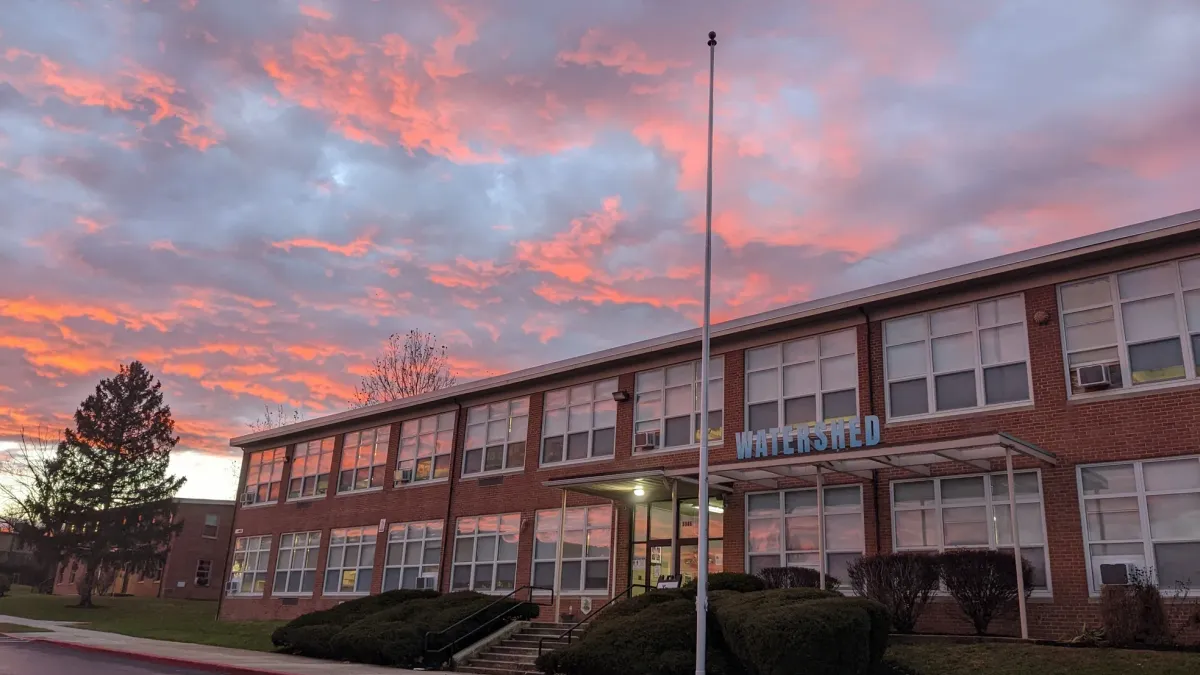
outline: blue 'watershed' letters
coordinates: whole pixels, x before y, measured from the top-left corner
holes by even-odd
[[[738,460],[783,455],[790,455],[829,451],[833,452],[877,445],[880,441],[880,421],[878,416],[870,415],[861,420],[857,417],[823,422],[796,427],[792,426],[736,433],[737,456]]]

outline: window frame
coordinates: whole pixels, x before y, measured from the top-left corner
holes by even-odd
[[[392,590],[403,589],[404,570],[416,568],[418,579],[424,577],[423,568],[434,567],[432,590],[440,590],[440,573],[442,561],[442,549],[445,533],[445,521],[441,519],[432,519],[428,520],[390,523],[386,534],[381,592]],[[415,565],[406,562],[409,545],[421,544],[422,561]],[[429,553],[429,542],[436,542],[437,561],[433,563],[424,563],[424,554]],[[422,538],[408,538],[408,529],[416,524],[425,527]],[[401,549],[400,564],[391,564],[391,549],[392,545],[399,545]],[[390,589],[388,582],[388,572],[392,570],[399,570],[398,585]],[[406,538],[393,540],[393,534],[399,528],[404,528]],[[436,538],[429,537],[430,525],[436,525],[439,533]]]
[[[534,543],[531,553],[530,584],[535,584],[538,564],[549,564],[554,566],[554,577],[559,595],[585,596],[590,595],[605,596],[609,595],[613,572],[613,551],[615,547],[614,532],[615,519],[612,504],[569,507],[565,511],[561,508],[535,510],[533,527]],[[557,539],[559,531],[558,521],[555,519],[553,529],[540,529],[543,514],[557,515],[560,519],[570,512],[583,512],[583,529],[567,529],[564,521],[562,531],[565,538],[569,532],[583,533],[583,540],[580,556],[558,559],[559,543]],[[587,571],[587,563],[600,561],[606,562],[605,585],[603,589],[586,589]],[[606,529],[610,532],[606,543],[608,552],[606,556],[588,556],[590,533]],[[581,565],[578,589],[567,589],[561,584],[562,564],[577,562]],[[548,558],[537,556],[537,534],[544,531],[554,533],[555,554]],[[589,517],[592,510],[607,512],[608,518],[607,525],[591,525]]]
[[[250,504],[243,504],[239,498],[239,505],[243,508],[253,508],[277,504],[280,498],[284,496],[282,479],[284,468],[288,460],[288,449],[286,446],[254,451],[247,454],[246,461],[248,466],[246,480],[239,494],[240,499],[253,487],[256,495],[255,501]],[[268,454],[273,455],[270,460],[270,467],[264,483],[262,471],[267,464],[266,459]],[[266,487],[267,494],[265,498],[258,498],[259,489]],[[258,471],[254,483],[250,481],[251,475],[253,471]],[[275,496],[271,497],[271,486],[275,486]]]
[[[1145,569],[1152,570],[1155,583],[1162,590],[1157,575],[1157,554],[1154,549],[1156,543],[1200,543],[1200,536],[1193,538],[1155,538],[1151,527],[1147,496],[1186,494],[1200,494],[1200,488],[1164,490],[1147,490],[1144,481],[1144,467],[1148,464],[1192,460],[1200,461],[1200,454],[1081,464],[1076,466],[1076,480],[1081,523],[1082,542],[1084,550],[1089,597],[1100,597],[1100,589],[1094,577],[1091,546],[1095,544],[1142,543]],[[1089,536],[1087,520],[1087,500],[1135,497],[1137,501],[1139,513],[1139,523],[1142,534],[1140,541],[1121,539],[1092,541]],[[1135,491],[1131,493],[1119,493],[1084,496],[1083,471],[1089,468],[1130,465],[1134,468]]]
[[[457,417],[455,411],[445,411],[405,420],[399,425],[399,442],[392,483],[394,488],[404,488],[448,482],[451,478],[454,452]],[[401,464],[411,464],[412,477],[407,481],[399,481],[396,475],[404,469]],[[427,478],[418,478],[417,468],[425,458],[429,460],[429,474]],[[422,455],[421,443],[424,437],[430,437],[430,450],[428,455]],[[437,476],[438,458],[445,458],[445,476]],[[442,452],[438,450],[438,436],[448,439],[446,451]],[[411,457],[406,457],[408,442],[412,445]],[[424,422],[429,422],[433,428],[423,428]],[[444,420],[449,420],[448,427],[443,427]]]
[[[542,435],[539,446],[539,467],[555,467],[599,461],[612,461],[616,455],[616,421],[618,408],[612,394],[620,389],[618,377],[600,379],[547,391],[543,396]],[[572,435],[582,433],[578,430],[573,431],[570,427],[570,409],[577,406],[590,405],[590,422],[588,428],[587,457],[568,460],[569,440]],[[610,455],[595,455],[595,432],[611,430],[613,435],[613,449]],[[613,422],[611,426],[595,426],[596,404],[606,402],[612,404]],[[546,442],[555,438],[562,438],[562,460],[547,462],[546,457]],[[564,410],[564,429],[561,433],[551,434],[548,422],[552,411]],[[587,402],[572,402],[570,397],[571,391],[583,387],[589,387],[591,391]],[[564,395],[564,405],[551,407],[550,400],[553,395],[560,392]]]
[[[1015,292],[888,318],[881,322],[881,330],[886,422],[901,422],[964,415],[1003,409],[1031,406],[1035,404],[1027,313],[1028,309],[1024,291]],[[987,404],[986,399],[985,371],[1013,365],[1023,363],[1025,367],[1028,399]],[[1007,360],[987,365],[983,364],[983,349],[979,336],[985,330],[997,330],[1010,326],[1019,326],[1024,344],[1024,358],[1017,360]],[[933,343],[935,339],[964,335],[971,334],[974,349],[972,369],[959,369],[936,372],[934,364]],[[937,410],[936,389],[937,377],[965,373],[974,373],[976,405],[942,410]],[[891,384],[915,381],[925,379],[927,406],[926,412],[899,416],[892,414]],[[924,343],[925,374],[899,378],[893,381],[888,364],[888,348]],[[980,325],[979,305],[990,302],[999,302],[1011,298],[1019,298],[1021,303],[1021,318],[1019,322],[1008,322],[985,326]],[[973,326],[970,330],[935,336],[930,321],[934,314],[965,308],[972,308]],[[889,344],[887,337],[887,327],[889,323],[921,316],[925,323],[925,335],[923,339]]]
[[[332,477],[332,461],[336,444],[336,435],[294,444],[289,464],[287,502],[294,502],[323,499],[329,495]],[[312,494],[305,494],[305,483],[308,478],[312,478]],[[296,467],[302,456],[304,460],[303,473],[296,475]],[[292,484],[296,481],[300,482],[299,491],[296,496],[292,497]],[[325,480],[324,492],[320,491],[322,476]],[[310,473],[309,464],[316,464]],[[303,446],[304,454],[299,454]]]
[[[698,448],[700,443],[699,433],[701,410],[699,406],[702,384],[700,358],[636,372],[634,376],[633,415],[632,451],[636,456],[662,452],[672,452]],[[668,418],[666,407],[666,392],[670,389],[677,389],[687,385],[667,385],[666,374],[669,369],[691,365],[694,371],[690,382],[692,407],[689,417],[689,442],[681,445],[666,446],[666,422]],[[710,356],[709,375],[710,394],[714,382],[720,382],[722,395],[718,398],[719,408],[709,408],[710,427],[712,412],[720,412],[722,416],[720,437],[709,436],[709,447],[719,447],[723,445],[725,421],[724,414],[724,394],[725,354]],[[649,450],[639,450],[636,443],[639,425],[657,423],[657,430],[660,435],[660,447]],[[659,413],[657,417],[642,419],[638,417],[639,413],[638,404],[642,394],[658,393]],[[642,375],[659,373],[660,383],[656,389],[641,390]],[[683,415],[672,415],[669,419],[677,419]]]
[[[226,588],[225,596],[232,597],[260,598],[265,597],[270,579],[267,576],[273,536],[269,534],[251,535],[235,538],[233,553],[231,557],[230,574],[227,583],[232,583],[237,575],[238,587],[238,592],[233,592]],[[256,563],[261,562],[261,568],[256,567],[252,570],[237,570],[237,558],[240,553],[245,561],[251,552],[257,554]],[[244,591],[245,586],[244,582],[248,574],[252,580],[251,589],[261,576],[264,588],[260,591]],[[238,550],[238,541],[245,542],[241,551]],[[250,549],[251,539],[256,543],[257,548]],[[261,546],[266,542],[266,547]]]
[[[198,559],[194,576],[194,586],[198,588],[209,588],[211,585],[213,559]],[[203,583],[200,582],[203,577]]]
[[[347,494],[368,492],[382,490],[385,483],[390,443],[392,436],[392,425],[388,424],[343,434],[341,455],[339,459],[336,490],[337,494]],[[368,479],[368,487],[357,487],[357,475],[359,471],[366,471]],[[350,487],[343,489],[343,477],[348,471],[351,475]],[[365,447],[371,450],[366,456],[368,461],[364,466],[361,461],[364,456],[362,452]],[[373,436],[369,445],[364,445],[363,440],[368,432]],[[375,470],[379,468],[379,484],[375,485]],[[379,453],[382,442],[382,461],[375,463]],[[350,443],[351,435],[355,437],[355,443]],[[351,459],[350,466],[347,466],[347,458]]]
[[[816,492],[817,488],[813,486],[771,490],[761,490],[746,493],[744,497],[743,523],[744,535],[744,570],[751,570],[751,558],[775,555],[780,567],[792,567],[786,563],[789,554],[806,555],[820,555],[820,548],[811,551],[787,549],[787,527],[786,494],[798,492]],[[752,552],[750,545],[750,520],[768,520],[769,517],[752,518],[750,514],[750,501],[752,497],[771,493],[778,497],[779,513],[778,517],[780,546],[777,552]],[[857,508],[844,506],[825,507],[823,515],[827,518],[831,515],[859,515],[861,538],[858,550],[851,550],[844,548],[832,549],[828,548],[828,527],[823,524],[822,532],[825,536],[826,573],[830,576],[828,558],[832,554],[848,554],[857,553],[861,556],[866,556],[866,546],[865,491],[861,483],[845,483],[821,486],[823,490],[857,488],[859,493],[859,499]],[[810,514],[806,513],[796,514],[790,517],[804,516],[820,517],[816,511]],[[849,579],[841,579],[843,592],[849,589]],[[797,565],[801,567],[819,571],[819,567],[809,567],[805,565]]]
[[[326,562],[321,579],[321,596],[332,597],[353,597],[369,595],[374,581],[375,558],[377,554],[378,533],[376,524],[368,526],[356,526],[330,529],[328,542],[326,544]],[[363,570],[370,571],[370,580],[365,591],[354,590],[350,591],[331,591],[327,590],[330,572],[337,571],[339,578],[339,590],[346,571],[355,571],[355,588],[357,588]],[[342,563],[336,567],[329,564],[334,546],[342,549]],[[345,555],[350,548],[354,548],[359,561],[355,566],[345,566]],[[361,564],[362,551],[367,545],[371,547],[370,565]],[[350,542],[349,538],[356,530],[360,539],[356,542]],[[335,544],[335,533],[341,533],[342,541]],[[369,536],[370,542],[366,541]]]
[[[811,394],[815,399],[816,423],[845,418],[829,418],[824,413],[824,395],[847,391],[843,388],[826,389],[821,372],[821,360],[851,356],[855,364],[855,375],[853,389],[855,408],[854,417],[862,413],[859,395],[861,384],[859,374],[858,330],[857,326],[785,340],[769,344],[746,348],[744,352],[743,407],[743,431],[759,431],[750,427],[751,407],[771,403],[770,398],[751,402],[749,381],[752,373],[776,371],[776,420],[779,427],[790,426],[783,423],[786,418],[786,402],[811,395],[785,396],[785,367],[813,362],[817,375],[817,390]],[[849,332],[855,347],[851,353],[822,357],[820,348],[821,338]],[[783,350],[785,345],[808,340],[815,341],[817,351],[812,361],[799,361],[785,362]],[[774,366],[762,368],[751,368],[749,352],[774,348],[779,358]]]
[[[467,516],[460,516],[455,520],[454,541],[451,563],[451,577],[449,583],[449,593],[461,590],[471,590],[486,594],[503,595],[511,592],[518,587],[518,569],[520,554],[521,512],[486,514]],[[478,542],[481,537],[489,537],[494,535],[496,539],[492,560],[477,560]],[[477,568],[491,565],[491,589],[477,590],[475,586]],[[513,568],[511,588],[496,589],[499,565],[509,565]],[[512,559],[499,560],[500,541],[506,534],[516,537]],[[456,569],[466,567],[469,571],[468,584],[466,588],[458,588],[454,586]],[[461,540],[471,539],[471,561],[458,561]],[[479,528],[479,521],[486,518],[497,518],[497,528],[495,532],[482,532]],[[468,535],[460,534],[463,520],[474,520],[473,532]],[[516,526],[509,524],[509,531],[505,531],[505,519]]]
[[[1046,579],[1046,588],[1030,590],[1033,597],[1053,597],[1053,572],[1049,549],[1049,533],[1046,520],[1046,497],[1041,469],[1016,469],[1013,475],[1034,474],[1038,485],[1038,493],[1036,498],[1014,492],[1016,505],[1009,504],[1007,492],[997,497],[993,492],[993,477],[999,476],[1007,479],[1007,471],[980,472],[893,480],[889,485],[889,502],[891,537],[891,551],[896,552],[919,552],[936,553],[959,549],[1007,551],[1012,545],[1000,546],[993,535],[997,532],[993,526],[997,506],[1008,506],[1012,518],[1017,519],[1017,505],[1035,503],[1039,506],[1043,542],[1036,544],[1021,542],[1021,548],[1040,547],[1044,556]],[[943,515],[944,508],[967,508],[981,507],[985,510],[984,523],[987,530],[988,543],[984,545],[945,545],[945,521]],[[899,546],[896,513],[906,511],[922,511],[933,510],[936,518],[938,544],[931,546]],[[983,477],[984,495],[980,500],[959,501],[943,504],[941,481],[972,478]],[[895,499],[895,489],[896,485],[930,482],[934,484],[934,499],[932,504],[908,506],[904,505],[897,506]]]
[[[322,532],[318,530],[308,531],[280,533],[276,556],[276,563],[272,579],[272,589],[271,596],[276,597],[310,597],[314,595],[316,587],[316,580],[317,560],[319,556]],[[287,591],[288,583],[293,575],[299,575],[301,579],[301,589],[303,584],[303,577],[305,572],[313,572],[313,590],[307,591]],[[296,551],[304,551],[306,564],[311,554],[311,566],[294,567],[294,555]],[[287,568],[280,568],[280,562],[285,550],[292,556]],[[295,538],[300,535],[304,535],[307,543],[303,546],[296,546]],[[286,576],[281,590],[277,585],[278,577],[282,573]],[[292,537],[289,545],[285,547],[283,541],[288,536]],[[317,536],[315,543],[311,540],[313,535]]]
[[[1200,319],[1196,331],[1191,330],[1188,322],[1186,297],[1193,293],[1200,295],[1200,285],[1188,286],[1184,284],[1181,265],[1200,262],[1200,257],[1191,256],[1134,267],[1057,284],[1055,289],[1064,375],[1069,400],[1111,396],[1122,393],[1140,391],[1150,391],[1193,384],[1200,379],[1200,367],[1196,364],[1200,357],[1194,348],[1194,341],[1200,337]],[[1119,278],[1124,274],[1152,269],[1156,267],[1172,267],[1174,285],[1171,296],[1175,300],[1176,323],[1183,361],[1185,377],[1138,384],[1133,383],[1128,347],[1162,341],[1171,338],[1163,337],[1136,341],[1131,345],[1125,335],[1123,305],[1143,300],[1168,296],[1155,294],[1126,298],[1120,298]],[[1095,391],[1074,392],[1070,354],[1097,350],[1115,347],[1123,385]],[[1113,315],[1115,344],[1068,350],[1065,319],[1066,315],[1095,310],[1112,307]],[[1063,291],[1066,287],[1106,279],[1109,286],[1109,303],[1084,306],[1067,310],[1063,300]],[[1098,364],[1106,361],[1079,363],[1075,367]]]
[[[206,513],[204,519],[202,526],[201,537],[205,539],[217,539],[219,534],[220,519],[219,514],[210,513]],[[212,528],[212,535],[208,534],[209,528]],[[210,517],[215,522],[209,524]]]
[[[529,422],[531,401],[530,395],[474,406],[468,409],[463,448],[460,479],[465,480],[499,474],[523,472],[528,451]],[[500,444],[502,464],[500,469],[486,469],[487,451],[498,446],[493,442],[489,441],[487,433],[492,422],[506,421],[507,427],[504,441]],[[509,463],[510,446],[517,443],[522,444],[521,463],[518,467]],[[479,470],[467,472],[468,454],[479,450],[480,456]],[[513,422],[525,418],[525,432],[519,440],[513,436]],[[483,428],[483,443],[475,446],[471,441],[472,428]],[[492,409],[496,406],[505,406],[505,417],[492,417]],[[472,416],[478,411],[483,411],[484,419],[472,422]],[[520,412],[520,402],[524,402],[524,413]]]

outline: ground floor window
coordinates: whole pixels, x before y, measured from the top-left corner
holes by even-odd
[[[1161,588],[1170,589],[1200,583],[1200,456],[1086,466],[1077,468],[1090,587],[1093,592],[1098,592],[1102,583],[1121,583],[1131,566],[1150,572]]]
[[[382,591],[401,589],[437,589],[443,529],[443,520],[420,522],[394,523],[389,526]]]
[[[371,589],[375,556],[376,530],[374,526],[363,527],[331,529],[324,582],[324,594],[368,594]]]
[[[464,517],[457,520],[454,559],[451,583],[451,591],[464,590],[508,592],[515,589],[517,552],[521,517],[519,513]]]
[[[290,594],[301,595],[310,595],[314,588],[318,553],[321,535],[319,531],[287,533],[281,535],[276,562],[273,590],[274,595]]]
[[[195,580],[195,586],[202,588],[207,588],[210,584],[212,568],[212,560],[201,559],[197,561]]]
[[[772,567],[801,567],[820,570],[817,491],[813,488],[751,494],[747,496],[747,569],[751,574]],[[864,527],[861,486],[825,486],[824,491],[826,573],[844,583],[848,583],[848,566],[864,554]]]
[[[265,590],[267,569],[272,537],[268,534],[259,536],[238,537],[235,542],[232,567],[228,591],[229,595],[260,596]]]
[[[896,551],[939,551],[962,548],[1012,549],[1011,513],[1006,472],[986,475],[960,476],[893,482],[891,486],[893,545]],[[1049,591],[1049,565],[1045,536],[1044,511],[1039,473],[1034,470],[1014,473],[1018,532],[1023,558],[1034,567],[1034,590]]]
[[[684,583],[696,579],[699,565],[699,547],[698,543],[700,508],[697,499],[681,499],[678,503],[678,510],[673,513],[672,502],[667,501],[638,504],[634,509],[632,528],[631,582],[635,585],[634,594],[641,594],[647,585],[653,586],[659,578],[679,575]],[[711,498],[705,513],[708,518],[709,532],[708,570],[710,574],[724,571],[723,540],[723,525],[724,503],[721,498]]]
[[[612,506],[601,506],[566,508],[565,521],[561,523],[563,536],[562,549],[562,565],[559,575],[561,592],[606,592],[608,588],[612,533]],[[559,509],[537,511],[536,520],[532,585],[544,588],[554,588],[560,519],[563,512]]]

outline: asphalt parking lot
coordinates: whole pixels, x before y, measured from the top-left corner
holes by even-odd
[[[150,663],[81,651],[38,642],[9,639],[0,636],[0,675],[78,675],[83,672],[92,675],[201,675],[202,671]],[[212,675],[212,671],[205,671],[205,675]]]

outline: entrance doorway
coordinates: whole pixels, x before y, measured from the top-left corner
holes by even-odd
[[[632,526],[631,582],[635,584],[634,595],[644,592],[647,585],[652,587],[660,577],[679,574],[683,583],[694,580],[698,572],[698,548],[699,518],[702,514],[697,499],[678,500],[678,509],[673,512],[671,500],[635,504]],[[710,574],[723,571],[723,525],[724,503],[722,497],[711,498],[704,514],[709,518],[709,549],[708,570]]]

